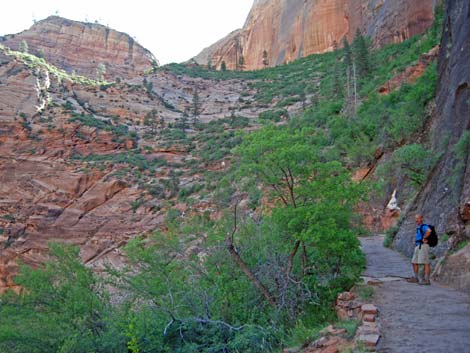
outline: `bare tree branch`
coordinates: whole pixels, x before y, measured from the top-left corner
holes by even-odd
[[[261,282],[254,274],[239,254],[234,245],[234,236],[237,230],[237,203],[234,207],[234,224],[232,232],[227,236],[226,241],[226,247],[233,259],[237,264],[242,271],[249,279],[252,283],[261,293],[265,298],[271,306],[276,307],[276,302],[274,298],[267,289]]]

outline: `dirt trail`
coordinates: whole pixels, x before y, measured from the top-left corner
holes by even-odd
[[[410,261],[397,252],[383,247],[383,237],[376,236],[361,239],[362,246],[367,258],[367,270],[363,273],[365,277],[380,279],[383,283],[375,288],[374,302],[379,309],[379,323],[382,335],[378,347],[380,353],[470,353],[470,295],[440,285],[435,282],[430,286],[423,286],[406,282],[403,278],[412,276]]]

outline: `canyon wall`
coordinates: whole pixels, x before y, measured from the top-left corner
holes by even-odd
[[[352,40],[358,28],[364,35],[370,36],[376,46],[402,41],[414,35],[422,33],[431,26],[433,19],[433,0],[410,1],[406,0],[255,0],[255,1],[243,28],[232,33],[203,51],[193,59],[200,64],[205,65],[210,61],[214,67],[219,68],[224,60],[228,69],[238,69],[241,56],[244,60],[243,69],[251,70],[286,63],[311,54],[331,51],[346,38]]]
[[[434,150],[441,154],[441,158],[435,167],[428,182],[417,196],[401,226],[395,240],[395,246],[406,254],[411,256],[415,230],[414,217],[415,213],[423,213],[426,221],[436,225],[441,239],[440,244],[433,252],[440,260],[436,268],[435,277],[445,283],[461,289],[470,290],[470,247],[465,245],[470,238],[470,107],[470,2],[465,0],[447,0],[445,22],[438,62],[439,78],[436,100],[436,112],[432,130],[432,139]]]
[[[36,23],[29,29],[17,34],[0,37],[0,43],[14,50],[19,50],[26,43],[29,53],[42,57],[54,65],[70,73],[74,72],[91,78],[95,78],[103,73],[104,78],[113,81],[116,77],[125,78],[130,78],[140,74],[156,65],[157,61],[150,52],[138,44],[133,38],[128,35],[98,24],[85,23],[69,20],[54,15]]]

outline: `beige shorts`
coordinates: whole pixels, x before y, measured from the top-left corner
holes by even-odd
[[[428,264],[430,263],[429,256],[429,245],[427,244],[422,244],[420,250],[419,246],[415,246],[414,254],[412,259],[412,263],[415,264]]]

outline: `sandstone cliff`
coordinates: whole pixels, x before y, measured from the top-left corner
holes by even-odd
[[[470,48],[468,38],[470,38],[470,2],[463,0],[447,0],[445,23],[438,63],[439,81],[436,100],[437,104],[437,111],[431,134],[435,151],[443,154],[433,171],[430,178],[415,200],[396,237],[395,246],[410,256],[412,251],[415,228],[414,219],[415,212],[423,213],[428,222],[436,224],[441,240],[440,244],[434,251],[437,256],[443,256],[436,270],[436,275],[441,281],[459,288],[470,290],[470,250],[468,246],[459,251],[457,244],[465,245],[470,237],[470,118],[469,110],[470,106]]]
[[[330,51],[345,38],[352,39],[358,29],[364,34],[371,37],[376,45],[402,41],[414,35],[424,32],[433,22],[433,0],[408,1],[404,0],[256,0],[242,29],[234,32],[205,50],[193,59],[204,66],[210,61],[218,69],[224,60],[228,69],[235,69],[242,55],[244,59],[244,68],[249,70],[262,68],[266,65],[272,66],[282,64],[312,54]],[[263,51],[268,55],[263,60]]]
[[[105,78],[112,81],[117,77],[124,78],[129,78],[140,74],[156,65],[156,60],[150,52],[138,44],[133,38],[128,35],[98,24],[84,23],[70,20],[55,16],[51,16],[44,20],[38,22],[29,29],[18,34],[10,35],[0,38],[0,43],[14,50],[19,50],[22,43],[26,43],[30,53],[44,58],[49,62],[70,73],[74,72],[94,79],[101,73],[96,73],[100,66]]]
[[[100,271],[105,263],[120,266],[123,262],[120,247],[133,237],[163,226],[164,216],[169,206],[189,212],[188,204],[176,203],[176,195],[168,190],[169,180],[176,190],[205,184],[205,172],[222,168],[220,162],[209,163],[199,155],[198,150],[206,143],[195,138],[197,133],[189,123],[186,131],[169,126],[179,121],[192,102],[194,90],[198,90],[201,98],[199,123],[230,117],[235,111],[247,119],[256,119],[260,112],[274,108],[276,100],[269,105],[241,104],[241,98],[246,103],[251,103],[256,92],[246,80],[238,79],[216,81],[179,75],[167,70],[131,78],[121,82],[105,85],[64,73],[41,61],[9,50],[0,45],[0,293],[9,288],[15,288],[14,279],[19,261],[35,266],[47,260],[49,242],[58,241],[80,246],[82,259],[90,267]],[[201,213],[209,209],[214,216],[211,202],[194,194],[190,208]],[[154,133],[144,123],[145,116],[156,111],[163,122]],[[285,109],[296,111],[302,107],[298,101]],[[69,55],[69,47],[64,47],[64,56]],[[210,132],[206,132],[204,138],[211,137]],[[60,55],[54,59],[60,61]]]

